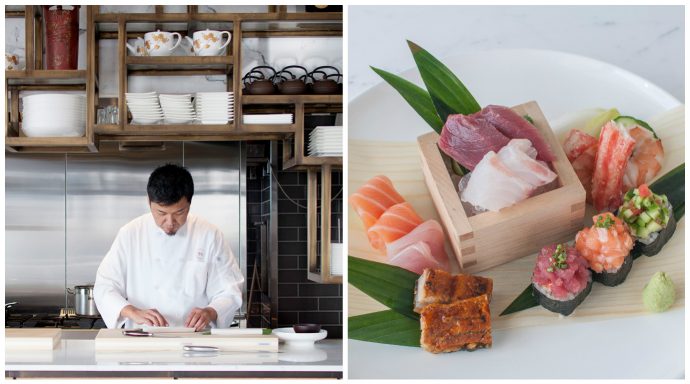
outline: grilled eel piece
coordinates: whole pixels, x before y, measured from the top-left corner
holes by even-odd
[[[430,304],[421,309],[421,346],[426,350],[433,353],[450,352],[462,349],[467,350],[490,347],[492,343],[491,328],[491,322],[488,295],[483,295],[447,304]]]
[[[417,281],[415,289],[415,306],[414,311],[420,313],[425,306],[433,303],[446,304],[459,300],[463,300],[485,294],[490,303],[492,293],[493,283],[492,279],[479,276],[466,275],[462,274],[454,276],[443,270],[426,268]]]

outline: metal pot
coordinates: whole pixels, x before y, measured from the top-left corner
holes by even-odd
[[[67,292],[74,295],[75,311],[76,315],[81,316],[91,316],[93,317],[100,316],[94,299],[94,285],[82,285],[80,286],[75,286],[73,291],[68,288]]]

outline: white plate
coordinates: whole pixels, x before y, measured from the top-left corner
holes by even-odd
[[[660,314],[627,317],[576,324],[539,327],[522,327],[492,332],[493,348],[469,353],[461,352],[435,355],[420,349],[349,340],[349,378],[386,379],[499,378],[673,378],[684,377],[684,307]],[[679,101],[647,80],[615,66],[577,55],[551,51],[529,50],[502,50],[481,52],[441,59],[463,82],[481,105],[495,104],[511,106],[535,99],[554,128],[559,117],[586,109],[616,107],[622,114],[629,114],[645,120],[679,105]],[[349,102],[349,138],[358,140],[411,141],[431,129],[387,83],[381,83]],[[422,85],[417,69],[413,68],[402,73],[402,77]]]
[[[314,342],[324,339],[327,335],[327,330],[322,329],[317,333],[296,333],[292,327],[278,328],[272,330],[272,333],[278,337],[282,341],[289,345],[291,347],[300,347],[309,348],[314,346]]]

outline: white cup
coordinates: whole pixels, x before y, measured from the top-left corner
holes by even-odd
[[[176,32],[163,32],[159,30],[155,32],[149,32],[144,35],[144,43],[147,53],[151,56],[170,56],[175,48],[179,46],[182,40],[182,38],[180,34]],[[174,36],[177,36],[177,42],[173,44]]]
[[[232,35],[227,31],[217,31],[208,29],[203,31],[198,31],[193,34],[193,39],[186,37],[192,44],[195,55],[200,56],[219,56],[224,48],[230,43]],[[227,39],[223,44],[222,39],[224,34],[227,35]]]
[[[6,64],[6,70],[24,70],[25,68],[24,49],[8,49],[5,54]]]

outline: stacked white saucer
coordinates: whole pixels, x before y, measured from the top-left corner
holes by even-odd
[[[197,120],[200,120],[201,124],[225,124],[234,119],[234,92],[198,92],[195,97],[194,104],[197,116]]]
[[[83,136],[85,132],[86,114],[86,99],[85,95],[70,94],[35,94],[22,97],[22,130],[27,137],[76,137]]]
[[[177,124],[187,124],[193,122],[196,117],[196,115],[193,104],[192,106],[191,94],[160,94],[159,99],[160,103],[166,123]]]
[[[133,117],[131,124],[157,124],[163,119],[164,115],[159,100],[157,92],[149,92],[145,93],[125,93],[127,105]]]
[[[318,126],[309,134],[308,155],[311,156],[319,157],[334,156],[342,156],[343,141],[342,126]]]
[[[293,124],[293,114],[243,114],[243,123],[246,124]]]

